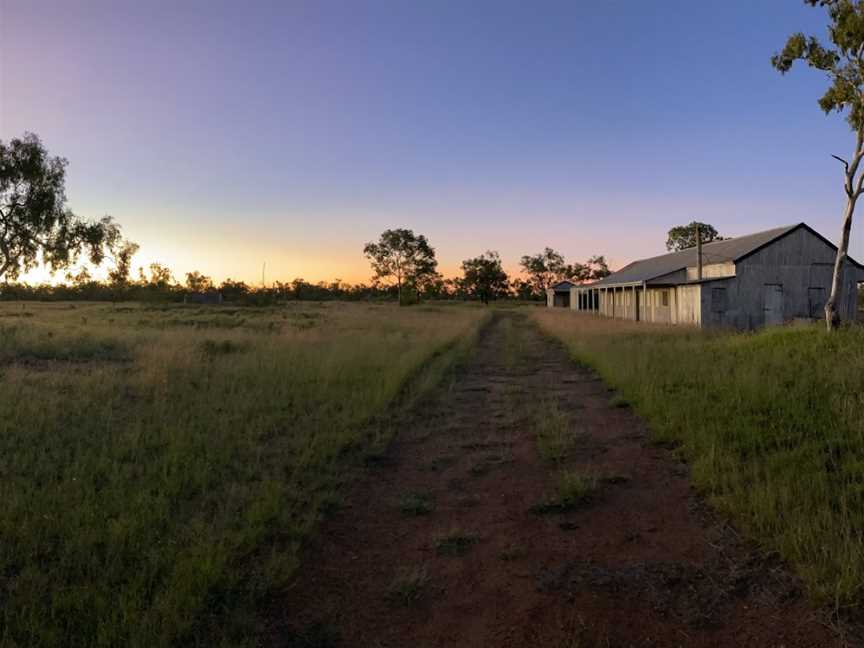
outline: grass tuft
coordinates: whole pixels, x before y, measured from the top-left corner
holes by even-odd
[[[430,580],[426,566],[414,566],[416,567],[403,568],[395,578],[388,589],[387,595],[387,599],[392,602],[407,606],[413,605],[421,599]]]
[[[561,471],[556,477],[556,490],[554,496],[531,508],[532,512],[539,514],[551,514],[571,511],[589,502],[596,490],[598,481],[594,475],[570,469]]]
[[[615,394],[609,401],[610,406],[614,408],[626,408],[630,406],[630,403],[620,394]]]
[[[434,505],[430,496],[426,494],[413,492],[404,494],[399,501],[399,508],[402,513],[409,516],[415,516],[426,515],[432,512]]]
[[[527,550],[524,546],[512,544],[504,548],[498,555],[499,559],[506,562],[510,562],[519,560],[527,556]]]
[[[574,425],[567,414],[560,406],[556,399],[550,398],[540,402],[534,413],[533,425],[535,432],[539,454],[544,461],[551,462],[562,462],[570,456],[578,441],[578,436],[574,429]]]
[[[479,542],[479,537],[475,534],[456,528],[436,538],[434,545],[438,554],[444,556],[460,556],[466,554],[473,546]]]

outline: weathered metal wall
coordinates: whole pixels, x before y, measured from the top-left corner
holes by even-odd
[[[801,227],[737,263],[735,279],[712,283],[703,293],[702,305],[703,321],[707,324],[730,326],[744,329],[761,327],[770,321],[771,293],[782,293],[782,320],[787,321],[799,318],[821,318],[824,314],[824,304],[829,294],[836,251],[823,240]],[[864,279],[864,274],[851,264],[846,264],[839,308],[844,319],[854,318],[856,313],[857,281]],[[720,289],[725,290],[725,296],[718,295]]]
[[[689,268],[652,280],[647,287],[600,290],[598,311],[601,315],[623,319],[637,319],[648,322],[705,326],[724,326],[742,329],[750,329],[800,318],[824,318],[824,305],[829,295],[836,250],[805,228],[798,228],[738,262],[708,263],[703,268],[703,282],[663,286],[650,284],[673,283],[695,278],[695,268]],[[839,308],[843,319],[854,319],[857,314],[857,282],[864,282],[864,271],[850,263],[845,268]]]

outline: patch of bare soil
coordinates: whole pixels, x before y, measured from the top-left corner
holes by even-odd
[[[501,313],[484,333],[472,358],[435,397],[411,414],[383,460],[372,463],[349,497],[349,504],[326,521],[306,552],[295,582],[273,606],[267,636],[274,647],[484,647],[702,646],[817,647],[842,645],[819,613],[807,605],[796,579],[778,562],[759,553],[707,510],[690,486],[687,468],[667,449],[651,444],[643,424],[593,373],[572,363],[558,344],[546,338],[522,315]],[[537,454],[536,427],[550,403],[566,416],[574,444],[565,459],[549,463]],[[596,478],[596,490],[575,505],[546,507],[555,492],[555,475],[565,468]]]

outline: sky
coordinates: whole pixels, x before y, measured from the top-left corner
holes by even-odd
[[[834,241],[839,235],[843,204],[841,165],[829,155],[848,156],[855,142],[841,115],[824,116],[816,104],[827,83],[817,71],[800,67],[784,77],[770,67],[770,57],[794,30],[825,35],[824,11],[795,0],[645,0],[493,1],[275,1],[0,0],[0,141],[35,131],[52,153],[68,158],[68,205],[83,218],[111,214],[141,249],[133,264],[166,263],[180,279],[188,270],[260,284],[265,261],[267,282],[292,279],[370,281],[370,271],[361,248],[388,227],[405,227],[428,236],[446,276],[457,274],[461,261],[490,249],[499,251],[509,271],[518,271],[519,257],[553,246],[572,262],[603,253],[615,268],[637,258],[663,253],[667,229],[695,220],[712,223],[726,237],[804,221]],[[864,258],[864,227],[853,228],[851,255]]]

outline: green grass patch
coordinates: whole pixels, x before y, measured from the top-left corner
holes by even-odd
[[[691,464],[693,481],[718,509],[729,514],[748,535],[781,554],[806,581],[809,591],[817,600],[856,607],[864,594],[864,380],[864,328],[851,327],[829,335],[820,327],[782,327],[747,333],[701,331],[683,327],[661,327],[544,310],[533,313],[543,329],[563,340],[574,357],[593,366],[649,423],[657,443],[676,448]]]
[[[260,626],[255,615],[296,570],[300,548],[324,515],[339,503],[339,493],[368,449],[383,449],[397,429],[392,420],[428,394],[469,349],[484,316],[478,308],[447,308],[438,313],[384,306],[374,311],[361,304],[296,305],[256,310],[181,306],[152,308],[79,303],[75,306],[27,304],[36,315],[25,324],[3,320],[0,346],[0,644],[14,646],[141,646],[248,644]],[[279,325],[284,316],[312,324],[262,336]],[[175,320],[202,322],[208,335]],[[18,312],[21,306],[5,302],[0,312]]]

